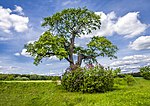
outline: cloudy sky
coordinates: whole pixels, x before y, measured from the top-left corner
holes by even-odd
[[[138,71],[139,68],[146,65],[150,65],[150,11],[149,13],[150,7],[150,0],[90,0],[0,0],[0,73],[10,73],[31,74],[35,73],[36,74],[45,74],[50,75],[63,73],[63,70],[69,66],[67,62],[63,60],[61,62],[54,57],[48,59],[44,59],[40,65],[36,66],[33,65],[33,58],[29,56],[24,48],[24,44],[31,42],[38,39],[41,34],[46,30],[40,26],[42,22],[44,17],[51,16],[55,13],[62,10],[66,8],[72,8],[85,7],[85,6],[89,9],[93,11],[97,14],[101,15],[101,19],[102,25],[100,30],[95,31],[91,34],[83,36],[78,40],[77,45],[82,45],[86,44],[93,35],[100,36],[106,36],[110,40],[116,45],[118,46],[119,50],[116,55],[117,55],[118,59],[109,60],[108,58],[98,57],[98,62],[105,66],[110,66],[115,68],[120,67],[123,72],[129,71],[128,72]]]

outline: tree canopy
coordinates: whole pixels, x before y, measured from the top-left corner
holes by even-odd
[[[60,60],[65,59],[70,63],[70,67],[76,66],[80,66],[82,62],[82,61],[89,62],[96,62],[96,57],[101,56],[106,56],[112,58],[116,58],[115,54],[118,49],[118,48],[114,45],[109,40],[104,37],[96,36],[92,37],[90,42],[87,45],[87,47],[76,46],[75,43],[76,38],[78,38],[82,35],[90,34],[94,30],[100,29],[101,24],[100,21],[100,16],[95,14],[94,12],[89,10],[85,8],[71,8],[67,9],[64,9],[63,11],[55,13],[55,14],[49,17],[44,18],[44,22],[43,22],[42,26],[47,28],[47,32],[46,30],[40,37],[39,40],[32,43],[26,44],[25,47],[26,48],[28,53],[34,57],[34,64],[38,65],[42,59],[48,57],[55,56],[60,59]],[[74,56],[72,55],[77,55],[77,59],[75,62]]]

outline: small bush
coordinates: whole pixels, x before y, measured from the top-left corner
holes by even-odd
[[[126,85],[127,84],[125,80],[122,78],[117,77],[117,78],[114,79],[114,83],[117,85]]]
[[[125,75],[124,79],[127,83],[127,85],[132,85],[136,82],[133,76],[131,75]]]
[[[113,70],[113,75],[114,77],[118,77],[119,74],[120,76],[121,70],[120,68],[115,68],[117,69]]]
[[[29,80],[29,78],[27,77],[21,77],[22,80]]]
[[[32,80],[38,80],[38,75],[34,74],[32,75],[30,75],[29,79]]]
[[[1,74],[0,75],[0,80],[5,80],[7,77],[7,75]]]
[[[0,74],[0,80],[4,80],[9,81],[14,80],[14,75],[10,74]]]
[[[148,66],[147,66],[140,68],[140,71],[141,77],[142,75],[144,79],[150,80],[150,65]]]
[[[29,80],[29,78],[27,77],[21,77],[19,76],[15,78],[15,80],[19,80],[20,81],[25,80]]]
[[[14,80],[14,76],[12,75],[7,75],[7,78],[5,80],[9,81]]]
[[[112,70],[108,68],[109,69],[105,69],[98,66],[95,66],[97,67],[86,69],[79,69],[72,71],[67,72],[63,75],[62,80],[62,85],[66,90],[71,91],[80,91],[84,93],[86,92],[90,93],[99,92],[105,92],[111,90],[112,90],[114,82],[113,83],[114,79],[114,78]]]

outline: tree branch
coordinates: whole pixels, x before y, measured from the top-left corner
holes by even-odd
[[[65,58],[68,62],[73,64],[73,63],[69,58]]]

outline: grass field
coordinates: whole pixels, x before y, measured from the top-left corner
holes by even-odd
[[[62,87],[56,84],[57,83],[49,82],[12,82],[0,82],[0,106],[150,106],[150,81],[142,79],[143,78],[136,78],[137,83],[133,86],[125,86],[117,90],[112,91],[104,93],[88,94],[77,93],[67,92],[61,88]]]

